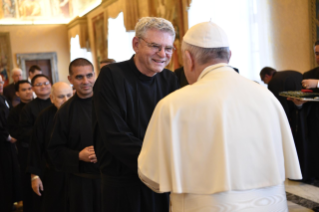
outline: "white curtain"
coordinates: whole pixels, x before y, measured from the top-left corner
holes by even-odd
[[[267,0],[222,0],[192,0],[192,3],[188,12],[189,16],[189,27],[201,22],[209,21],[210,20],[224,29],[228,37],[230,44],[230,49],[232,52],[232,56],[230,61],[230,65],[239,69],[240,74],[254,81],[260,82],[259,71],[265,66],[273,66],[271,51],[271,41],[269,32],[269,12]]]
[[[109,18],[108,23],[108,57],[115,60],[118,62],[129,60],[135,52],[134,51],[132,47],[132,40],[135,35],[135,32],[126,32],[125,26],[124,25],[124,21],[123,12],[121,12],[116,19]]]
[[[70,43],[71,43],[70,57],[71,61],[72,61],[77,58],[84,58],[88,60],[93,64],[92,53],[88,51],[84,48],[83,50],[80,46],[79,36],[77,34],[76,37],[71,39]]]

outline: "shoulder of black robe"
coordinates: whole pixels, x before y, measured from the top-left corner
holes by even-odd
[[[184,67],[183,67],[176,69],[174,72],[176,75],[178,79],[180,86],[181,87],[183,87],[189,84],[185,75],[184,71]]]
[[[23,142],[29,144],[31,138],[33,126],[38,115],[41,111],[52,104],[50,98],[44,100],[37,98],[36,98],[26,105],[25,106],[22,110],[20,114],[19,125],[20,130],[19,130],[17,139],[19,142]]]
[[[47,161],[47,156],[46,149],[50,138],[51,132],[53,125],[53,120],[55,115],[58,109],[53,104],[42,111],[41,111],[37,118],[33,128],[29,151],[27,172],[41,176],[42,179],[44,169],[46,164],[50,164],[48,160]]]
[[[100,162],[100,168],[102,173],[110,175],[137,175],[137,160],[147,126],[157,102],[170,93],[179,88],[179,86],[176,75],[172,72],[166,69],[152,77],[148,77],[139,72],[135,65],[132,56],[131,60],[103,67],[99,76],[94,86],[93,107],[93,129],[95,148],[98,159]]]
[[[79,152],[89,146],[93,146],[92,121],[92,98],[82,99],[75,95],[71,98],[59,108],[54,119],[54,125],[52,131],[52,136],[48,145],[48,154],[51,161],[56,170],[71,173],[78,173],[99,174],[99,163],[94,164],[85,162],[79,160]]]
[[[7,123],[9,132],[12,137],[17,138],[20,127],[19,129],[19,122],[20,114],[23,108],[26,104],[22,102],[20,102],[17,106],[11,109],[8,118]]]
[[[289,120],[294,110],[294,106],[293,102],[289,101],[284,97],[279,96],[279,93],[283,91],[292,91],[301,90],[301,87],[302,75],[300,72],[289,70],[285,71],[278,71],[272,78],[268,85],[268,89],[273,93],[280,102],[283,107],[288,118]]]

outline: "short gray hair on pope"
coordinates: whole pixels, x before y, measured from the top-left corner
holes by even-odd
[[[171,22],[165,19],[156,17],[142,17],[137,23],[135,27],[135,36],[139,38],[143,38],[147,30],[151,29],[155,29],[161,31],[170,33],[174,38],[175,40],[175,31],[173,26]]]
[[[187,43],[183,41],[182,44],[182,51],[189,51],[196,61],[201,65],[205,64],[213,60],[215,60],[217,59],[229,61],[230,55],[230,51],[228,47],[212,48],[204,48],[195,46]]]

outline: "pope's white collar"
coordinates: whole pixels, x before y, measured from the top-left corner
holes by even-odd
[[[219,64],[212,65],[207,67],[202,71],[197,80],[198,82],[201,79],[207,74],[212,71],[222,67],[231,67],[226,63],[217,63]]]

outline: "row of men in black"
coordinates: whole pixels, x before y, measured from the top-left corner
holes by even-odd
[[[78,92],[56,112],[51,138],[46,150],[48,156],[46,165],[50,167],[51,163],[55,169],[59,171],[68,172],[67,197],[69,211],[104,211],[121,212],[125,211],[144,212],[169,212],[169,194],[158,194],[153,192],[140,181],[137,174],[137,160],[147,126],[153,111],[158,101],[170,93],[179,88],[176,76],[165,67],[170,61],[174,49],[173,44],[175,37],[175,33],[173,25],[165,19],[144,17],[136,24],[136,35],[133,39],[133,48],[136,53],[130,60],[109,65],[102,68],[99,76],[94,86],[95,76],[93,67],[90,62],[84,59],[77,59],[71,62],[69,69],[69,79]],[[34,172],[37,176],[31,176],[37,182],[41,173],[32,168],[32,160],[37,161],[35,153],[31,153],[28,171]],[[35,191],[41,193],[41,184],[35,185]],[[36,143],[37,135],[33,135],[31,141]],[[54,207],[53,203],[47,206]],[[25,135],[29,131],[25,130]]]
[[[13,82],[4,88],[3,87],[3,82],[1,77],[0,85],[1,89],[0,93],[4,95],[0,97],[5,99],[8,104],[4,105],[2,103],[2,108],[6,108],[6,106],[10,106],[11,111],[6,113],[1,118],[1,124],[3,128],[2,135],[9,135],[9,139],[4,140],[4,145],[8,147],[12,147],[10,152],[9,149],[2,148],[0,149],[5,151],[1,153],[2,156],[6,155],[9,162],[2,166],[3,170],[3,176],[6,180],[1,181],[4,194],[6,198],[1,198],[2,202],[1,203],[2,207],[5,211],[12,210],[13,202],[17,202],[22,200],[26,197],[23,193],[23,191],[27,190],[22,187],[28,188],[22,180],[21,182],[21,176],[26,178],[25,169],[26,165],[27,155],[22,152],[18,155],[16,144],[17,138],[16,134],[9,133],[11,127],[18,130],[19,120],[19,115],[16,117],[13,116],[14,111],[21,111],[25,104],[32,100],[32,92],[29,80],[24,82],[28,83],[25,85],[30,88],[22,87],[19,92],[19,82],[22,78],[22,72],[20,68],[16,68],[12,70],[12,76]],[[35,65],[30,67],[29,72],[29,77],[31,78],[37,74],[41,73],[41,69]],[[22,99],[20,104],[20,94]],[[16,106],[18,103],[18,106],[14,108],[11,106]],[[26,181],[30,183],[30,180]],[[11,124],[15,121],[13,125]],[[14,92],[17,90],[18,92]],[[17,131],[13,130],[15,132]]]
[[[268,85],[268,89],[274,94],[282,105],[286,113],[291,128],[295,143],[304,182],[309,183],[313,183],[315,178],[319,179],[319,158],[317,155],[317,150],[319,147],[318,139],[319,139],[318,127],[319,121],[318,119],[319,115],[318,103],[310,103],[304,104],[306,102],[295,99],[287,98],[279,96],[279,93],[283,91],[295,91],[303,89],[301,88],[311,89],[315,92],[319,92],[318,85],[318,80],[306,80],[309,79],[319,79],[319,67],[313,69],[303,74],[296,71],[281,71],[277,72],[274,68],[266,67],[261,70],[260,75],[261,79]],[[317,41],[314,46],[314,50],[317,64],[319,65],[319,41]]]
[[[68,202],[70,211],[135,211],[151,211],[169,211],[169,199],[168,194],[156,194],[144,185],[139,179],[137,173],[137,158],[139,154],[147,125],[157,102],[165,96],[179,87],[176,76],[171,71],[164,69],[169,62],[172,55],[175,35],[174,29],[171,23],[164,19],[147,17],[141,19],[136,26],[136,36],[133,40],[133,48],[136,54],[128,61],[108,65],[102,68],[99,76],[94,86],[94,77],[93,66],[88,64],[82,59],[83,65],[70,68],[70,77],[74,76],[75,81],[78,81],[77,94],[60,108],[56,115],[51,140],[48,146],[48,153],[55,168],[69,173],[68,186]]]

